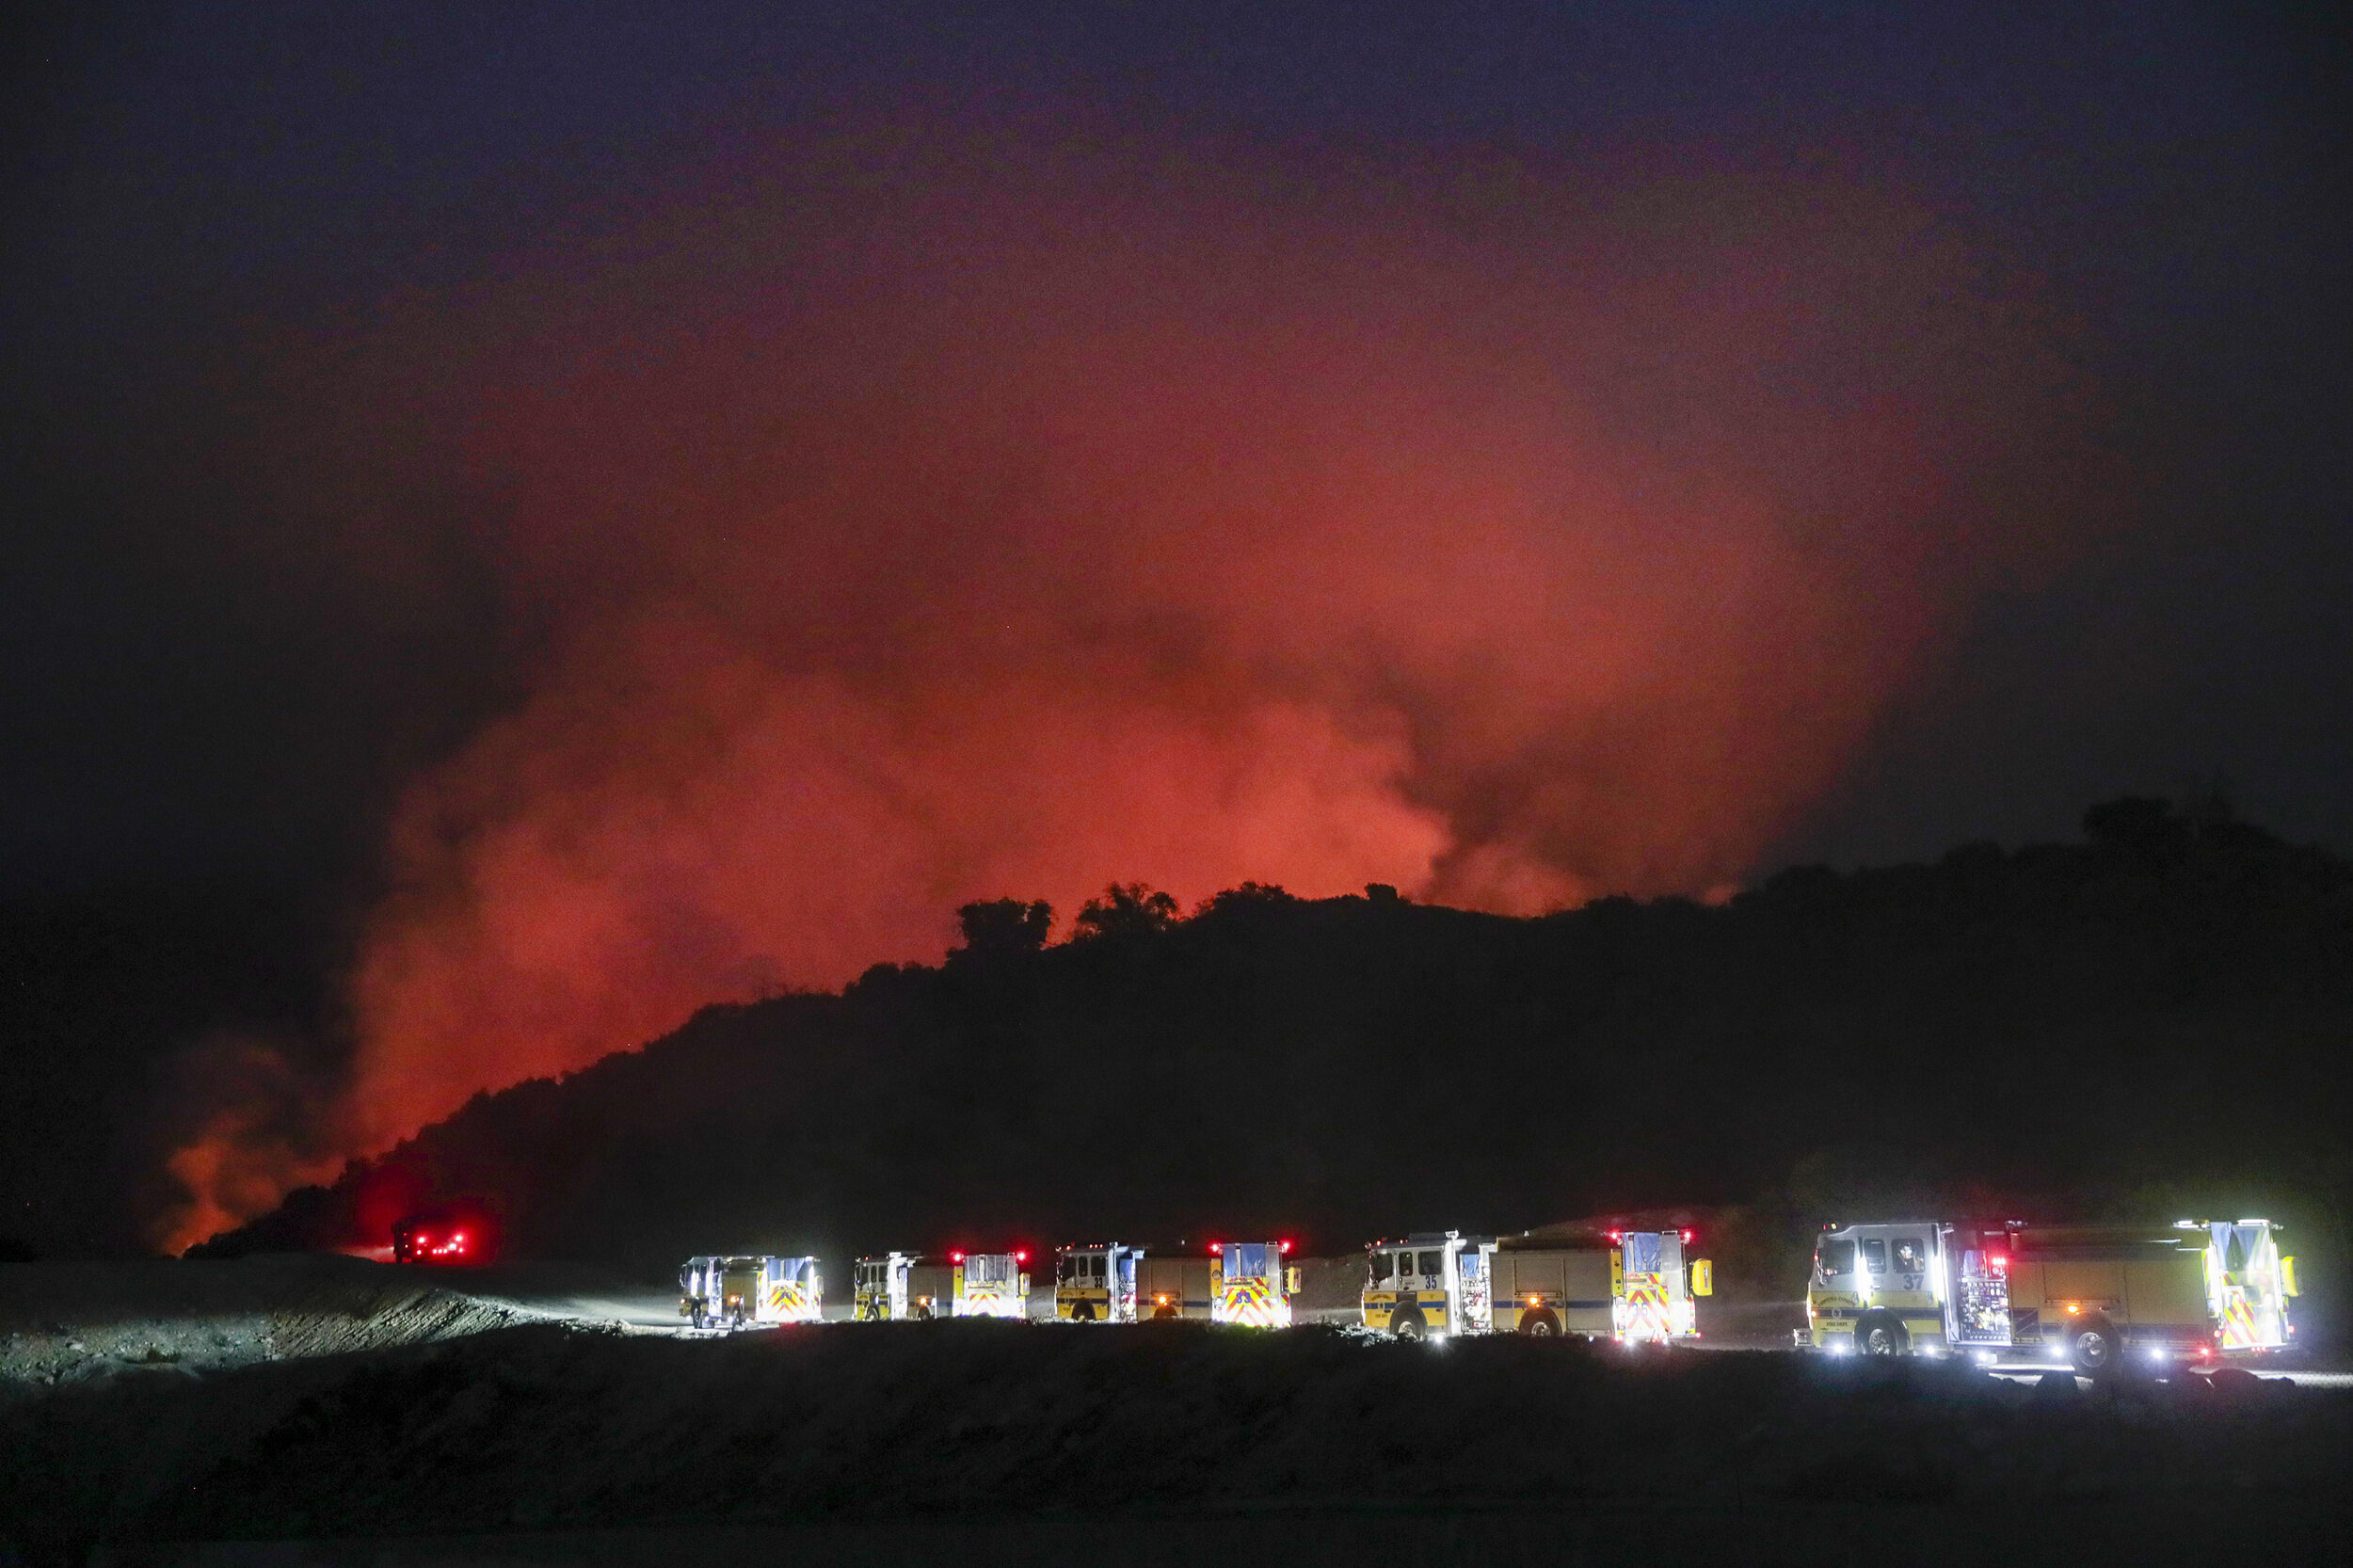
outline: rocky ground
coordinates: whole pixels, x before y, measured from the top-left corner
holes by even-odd
[[[325,1564],[662,1563],[722,1552],[884,1563],[987,1551],[1024,1563],[1336,1563],[1439,1554],[1454,1561],[1818,1562],[1821,1542],[1879,1541],[1901,1562],[2078,1561],[2093,1552],[2167,1561],[2255,1555],[2267,1563],[2344,1562],[2353,1536],[2353,1390],[2227,1374],[2104,1385],[1992,1379],[1960,1365],[1831,1363],[1782,1353],[1641,1352],[1511,1338],[1406,1346],[1329,1325],[1272,1336],[1187,1324],[1059,1331],[991,1322],[817,1327],[681,1337],[668,1284],[551,1266],[438,1273],[317,1256],[215,1262],[0,1266],[0,1563]],[[1709,1344],[1786,1345],[1787,1304],[1705,1304]],[[1311,1267],[1303,1318],[1347,1318],[1355,1274],[1341,1259]]]
[[[2249,1553],[2269,1563],[2341,1561],[2353,1534],[2353,1395],[2231,1374],[2085,1390],[2068,1376],[2033,1386],[1937,1364],[1829,1364],[1782,1353],[1626,1352],[1509,1339],[1410,1346],[1325,1328],[1275,1336],[1180,1325],[1075,1332],[976,1322],[808,1327],[697,1340],[544,1323],[404,1347],[182,1376],[90,1379],[20,1397],[0,1413],[0,1532],[20,1562],[658,1562],[729,1543],[880,1562],[997,1538],[1024,1561],[1079,1560],[1084,1542],[1126,1541],[1121,1560],[1173,1560],[1186,1540],[1233,1561],[1303,1564],[1459,1547],[1473,1560],[1810,1561],[1805,1541],[1899,1540],[1903,1561],[2032,1560],[2130,1548],[2155,1561]]]
[[[666,1326],[675,1321],[676,1291],[616,1279],[594,1270],[548,1267],[428,1272],[328,1255],[289,1255],[215,1262],[154,1260],[0,1264],[0,1400],[36,1387],[126,1376],[213,1371],[262,1362],[310,1358],[441,1340],[552,1319]]]

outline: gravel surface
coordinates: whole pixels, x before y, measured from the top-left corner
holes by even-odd
[[[443,1340],[551,1319],[665,1328],[676,1324],[676,1291],[632,1285],[598,1271],[553,1266],[475,1271],[421,1271],[331,1255],[285,1255],[225,1261],[53,1262],[0,1265],[0,1399],[36,1388],[96,1379],[191,1373]]]
[[[1204,1509],[1472,1512],[1643,1507],[1709,1518],[1909,1509],[2018,1529],[2050,1509],[2076,1509],[2093,1531],[2150,1528],[2224,1549],[2256,1522],[2265,1562],[2318,1560],[2297,1543],[2352,1540],[2353,1395],[2235,1375],[2085,1390],[2070,1376],[2029,1386],[1949,1365],[1831,1363],[1778,1353],[1623,1352],[1512,1339],[1409,1346],[1331,1329],[1273,1335],[1177,1324],[1079,1332],[980,1322],[818,1326],[698,1339],[542,1324],[433,1343],[169,1379],[119,1378],[49,1389],[0,1412],[0,1560],[84,1561],[93,1547],[155,1553],[167,1543],[648,1529],[681,1544],[706,1527],[1054,1516],[1074,1512],[1133,1519]]]

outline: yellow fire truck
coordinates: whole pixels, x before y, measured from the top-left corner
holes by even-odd
[[[949,1316],[955,1292],[955,1268],[947,1258],[892,1251],[883,1256],[857,1259],[853,1313],[856,1321],[909,1320],[922,1321]]]
[[[1710,1293],[1713,1269],[1706,1259],[1686,1263],[1682,1254],[1690,1231],[1609,1231],[1596,1238],[1607,1245],[1566,1247],[1445,1232],[1371,1243],[1362,1309],[1365,1325],[1408,1338],[1453,1334],[1518,1333],[1538,1336],[1571,1334],[1628,1343],[1665,1342],[1697,1336],[1693,1296]]]
[[[761,1256],[707,1256],[692,1257],[680,1271],[681,1296],[680,1311],[697,1329],[820,1321],[823,1316],[823,1281],[818,1258]]]
[[[1291,1320],[1291,1300],[1298,1288],[1297,1271],[1284,1264],[1290,1243],[1279,1241],[1210,1243],[1201,1253],[1110,1242],[1066,1246],[1057,1250],[1055,1318],[1064,1321],[1129,1323],[1144,1320],[1193,1319],[1260,1327],[1288,1327]]]
[[[1292,1322],[1292,1297],[1298,1293],[1300,1272],[1284,1261],[1291,1247],[1289,1241],[1273,1240],[1214,1244],[1217,1265],[1212,1289],[1211,1318],[1215,1322],[1263,1328],[1289,1328]]]
[[[1026,1320],[1030,1278],[1026,1272],[1027,1251],[1018,1250],[1007,1253],[950,1253],[952,1269],[952,1315],[955,1317],[986,1317]]]
[[[2293,1338],[2287,1301],[2297,1293],[2293,1258],[2279,1252],[2277,1225],[2257,1218],[2234,1222],[2182,1221],[2168,1224],[2042,1225],[2017,1223],[1919,1221],[1828,1226],[1817,1240],[1800,1345],[1834,1352],[1968,1354],[1984,1361],[2029,1359],[2067,1363],[2087,1375],[2106,1375],[2136,1356],[2151,1361],[2213,1364],[2216,1358],[2280,1350]]]
[[[1080,1322],[1134,1323],[1138,1316],[1139,1267],[1145,1255],[1142,1247],[1108,1242],[1057,1248],[1055,1317],[1058,1320]]]

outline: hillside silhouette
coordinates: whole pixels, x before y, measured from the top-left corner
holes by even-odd
[[[938,966],[878,966],[842,991],[706,1009],[672,1035],[570,1076],[479,1096],[450,1119],[200,1250],[210,1255],[369,1241],[398,1208],[454,1200],[488,1206],[516,1253],[654,1267],[714,1248],[856,1252],[993,1241],[1282,1233],[1326,1253],[1408,1229],[1516,1230],[1576,1215],[1676,1205],[1730,1206],[1715,1248],[1739,1288],[1785,1288],[1805,1229],[1843,1209],[1953,1204],[2020,1215],[2265,1211],[2297,1224],[2308,1267],[2325,1275],[2344,1255],[2353,1179],[2345,1135],[2353,1019],[2353,864],[2325,850],[2292,846],[2222,810],[2125,798],[2087,812],[2083,841],[2017,849],[1968,844],[1933,863],[1854,872],[1793,868],[1721,906],[1616,898],[1538,919],[1511,919],[1413,904],[1386,888],[1312,902],[1247,884],[1182,917],[1173,902],[1137,885],[1108,889],[1053,946],[1045,906],[1010,900],[963,909],[964,944]]]

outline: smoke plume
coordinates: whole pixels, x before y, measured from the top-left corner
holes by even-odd
[[[486,1088],[577,1067],[666,1031],[705,1001],[844,982],[875,961],[937,958],[965,900],[1045,897],[1066,918],[1107,881],[1141,879],[1192,900],[1251,878],[1321,896],[1387,881],[1421,898],[1527,913],[1612,892],[1704,894],[1737,884],[1842,775],[1889,700],[1936,658],[1990,584],[2040,571],[2081,536],[2095,466],[2065,438],[2087,415],[2064,332],[1990,283],[1969,242],[1937,216],[1838,169],[1593,176],[1498,160],[1402,171],[1084,152],[853,142],[757,160],[577,231],[462,291],[398,301],[331,345],[338,400],[425,428],[486,502],[477,535],[515,622],[550,628],[520,700],[404,791],[386,838],[393,889],[371,919],[349,986],[357,1052],[319,1161],[377,1150]],[[203,1221],[253,1208],[256,1169],[282,1178],[283,1152],[184,1153]]]

